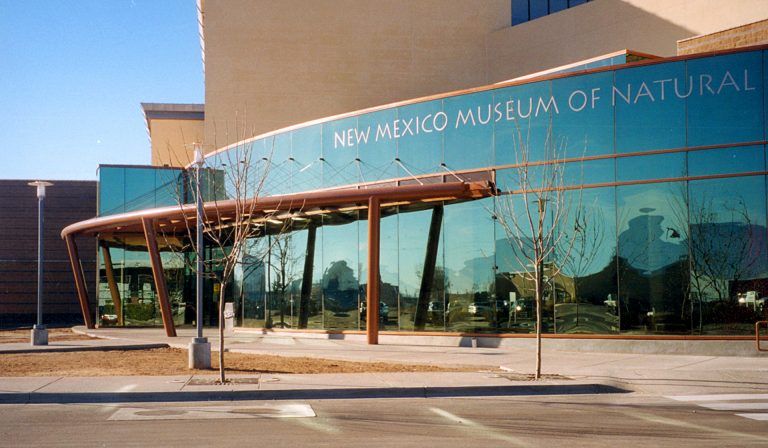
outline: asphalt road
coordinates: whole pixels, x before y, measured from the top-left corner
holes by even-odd
[[[720,402],[706,396],[668,397],[632,393],[627,394],[567,395],[433,399],[367,399],[183,403],[0,405],[0,446],[121,446],[358,447],[568,447],[726,447],[768,446],[768,422],[738,415],[741,408],[768,402],[767,396],[726,396],[730,401],[713,409],[705,407]]]

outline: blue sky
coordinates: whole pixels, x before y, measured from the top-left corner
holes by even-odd
[[[167,102],[200,103],[204,102],[204,85],[195,0],[0,0],[0,179],[71,179],[94,180],[98,163],[133,164],[150,164],[150,148],[140,102]]]

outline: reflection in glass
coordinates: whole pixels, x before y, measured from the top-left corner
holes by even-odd
[[[555,307],[556,333],[617,333],[619,328],[616,281],[615,242],[616,241],[614,188],[597,188],[580,191],[573,191],[566,195],[564,203],[569,207],[567,224],[563,226],[563,235],[554,257],[554,263],[562,269],[560,273],[553,281],[558,287]]]
[[[323,218],[323,235],[322,239],[323,249],[323,263],[321,283],[322,287],[324,317],[322,326],[326,329],[357,329],[359,325],[360,314],[359,290],[358,249],[354,242],[358,240],[358,220],[357,212],[353,212],[348,215],[328,215]]]
[[[759,51],[744,53],[739,53],[708,58],[693,59],[687,62],[688,73],[694,84],[693,92],[688,98],[688,146],[696,146],[744,142],[762,140],[764,131],[763,98],[763,86],[761,81],[762,55]]]
[[[494,332],[499,318],[494,281],[494,248],[493,199],[484,199],[445,206],[443,225],[444,229],[444,245],[446,304],[446,326],[450,331],[473,332]]]
[[[690,183],[691,253],[692,257],[690,302],[688,310],[692,329],[695,333],[732,334],[750,334],[753,330],[754,321],[760,320],[760,298],[768,295],[767,281],[768,269],[766,263],[765,180],[763,176],[697,181]]]
[[[664,149],[681,148],[686,145],[686,123],[685,119],[686,103],[685,99],[690,87],[685,74],[685,62],[674,62],[665,64],[623,69],[615,71],[615,88],[612,93],[612,102],[615,106],[616,122],[616,153],[634,152],[653,149]]]
[[[618,219],[618,253],[619,299],[622,331],[657,333],[687,332],[690,325],[683,312],[689,280],[687,220],[687,197],[684,183],[660,183],[656,184],[624,186],[617,187]]]
[[[643,180],[678,178],[685,176],[685,161],[686,155],[683,151],[678,153],[660,154],[645,156],[621,157],[616,159],[616,177],[619,182]]]
[[[726,148],[697,151],[692,151],[688,153],[688,170],[689,176],[698,176],[746,172],[763,171],[765,168],[765,155],[763,146],[744,146],[746,147]]]

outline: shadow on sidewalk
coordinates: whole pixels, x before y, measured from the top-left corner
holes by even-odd
[[[629,393],[630,391],[612,386],[600,384],[550,384],[544,385],[477,386],[461,387],[369,388],[315,389],[224,391],[133,392],[119,393],[105,392],[47,393],[43,392],[23,393],[0,393],[0,404],[104,403],[155,402],[230,401],[253,400],[309,400],[332,399],[443,398],[509,396],[564,395]]]

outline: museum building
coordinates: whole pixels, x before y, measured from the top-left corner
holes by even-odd
[[[535,332],[532,282],[525,278],[531,267],[516,253],[516,242],[532,239],[532,234],[511,234],[502,223],[529,206],[524,198],[532,192],[553,189],[564,191],[570,220],[561,222],[559,245],[544,264],[544,332],[555,335],[746,337],[754,332],[754,322],[765,318],[764,298],[768,295],[768,217],[766,189],[766,90],[768,46],[751,47],[662,58],[639,52],[622,51],[503,82],[384,105],[318,119],[241,140],[207,152],[201,174],[207,226],[221,230],[242,218],[242,204],[248,204],[248,220],[256,231],[223,295],[232,305],[236,326],[284,331],[350,332],[374,334],[523,335]],[[169,335],[195,319],[190,223],[195,201],[197,165],[181,168],[102,165],[99,170],[98,217],[66,227],[62,233],[68,247],[86,325],[164,326]],[[99,272],[94,290],[79,266],[78,241],[98,238]],[[215,309],[221,285],[208,279],[204,310],[206,324],[217,324]],[[199,109],[145,107],[146,119],[181,119]],[[206,257],[214,259],[219,246],[208,240]],[[236,182],[250,172],[249,191]],[[547,183],[553,172],[560,173],[556,184]],[[89,295],[96,295],[97,306],[89,306]]]

